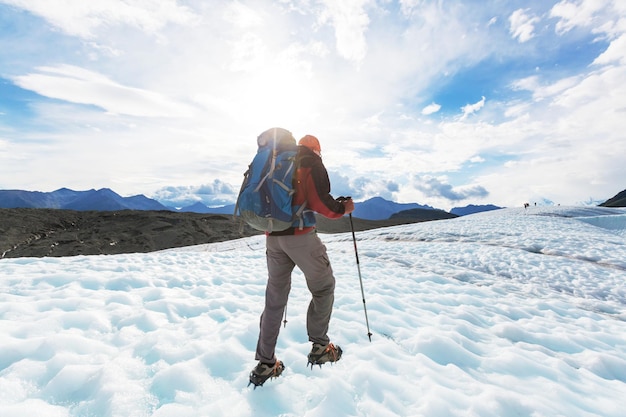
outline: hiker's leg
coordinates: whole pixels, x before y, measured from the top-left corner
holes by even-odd
[[[293,236],[293,240],[282,247],[305,275],[307,285],[312,295],[312,299],[309,305],[307,313],[307,330],[310,342],[325,344],[329,342],[328,332],[334,299],[335,280],[325,246],[321,241],[316,233],[310,233],[306,235]]]
[[[268,278],[265,295],[265,307],[260,319],[260,330],[256,353],[256,359],[268,363],[273,362],[275,357],[275,348],[280,329],[281,322],[291,286],[291,274],[295,265],[288,255],[282,251],[277,241],[279,237],[275,236],[267,236],[266,256],[268,271]]]

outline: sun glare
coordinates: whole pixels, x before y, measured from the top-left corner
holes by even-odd
[[[272,68],[258,73],[252,74],[242,85],[240,93],[241,108],[247,117],[260,124],[273,124],[285,125],[288,129],[287,123],[292,125],[302,123],[315,117],[320,105],[320,94],[315,82],[304,74],[291,71]]]

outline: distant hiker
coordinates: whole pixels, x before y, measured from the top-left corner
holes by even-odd
[[[250,383],[260,387],[267,379],[279,376],[284,369],[284,364],[274,355],[283,315],[286,307],[291,286],[291,273],[296,265],[303,273],[312,296],[307,313],[307,331],[309,340],[313,345],[308,357],[308,364],[315,365],[338,361],[341,357],[342,351],[340,347],[331,343],[327,333],[334,300],[335,278],[326,252],[326,248],[318,236],[315,227],[314,211],[330,219],[337,219],[354,211],[354,202],[350,199],[339,201],[333,198],[330,193],[330,183],[327,172],[321,158],[321,148],[317,138],[308,134],[299,140],[296,161],[297,169],[294,180],[295,193],[293,197],[293,207],[307,206],[301,219],[297,220],[286,230],[266,233],[266,254],[268,273],[264,310],[260,318],[260,329],[255,358],[259,361],[257,365],[250,373]]]

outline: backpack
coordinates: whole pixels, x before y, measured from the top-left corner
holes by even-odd
[[[281,128],[271,128],[257,137],[258,150],[244,175],[244,179],[240,190],[235,208],[235,215],[239,212],[240,216],[248,225],[257,230],[270,233],[285,230],[292,226],[298,217],[302,216],[305,204],[298,208],[292,207],[293,195],[295,191],[293,180],[296,170],[297,144],[291,132]]]

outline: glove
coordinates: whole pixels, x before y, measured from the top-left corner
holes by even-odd
[[[355,208],[353,200],[349,197],[342,197],[344,196],[336,198],[338,199],[336,200],[344,205],[344,214],[349,214],[353,212]]]

